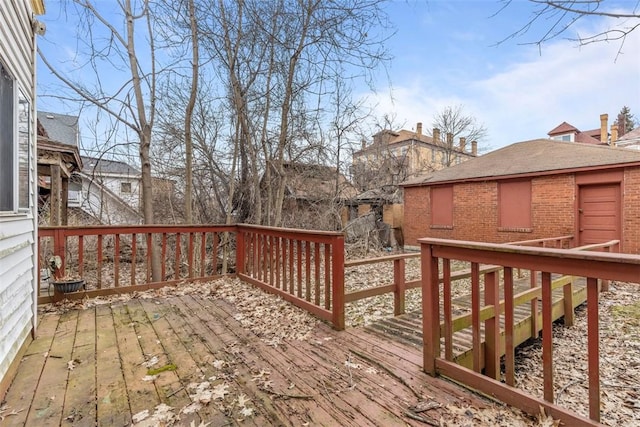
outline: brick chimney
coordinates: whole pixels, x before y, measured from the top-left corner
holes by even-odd
[[[476,142],[475,140],[471,142],[471,148],[472,146],[471,153],[473,156],[477,156],[477,140]]]
[[[434,128],[433,131],[433,139],[435,143],[439,143],[440,141],[440,131],[438,128]]]
[[[616,142],[618,138],[618,125],[614,124],[612,125],[611,126],[611,146],[616,146]]]
[[[453,148],[453,134],[450,132],[448,132],[446,136],[447,136],[447,147],[449,147]]]
[[[603,143],[607,143],[608,141],[608,114],[602,114],[600,115],[601,127],[601,137],[600,141]]]
[[[422,136],[422,123],[420,122],[418,122],[416,128],[416,133],[419,137]]]
[[[459,149],[461,152],[465,152],[466,148],[466,139],[465,137],[461,137],[459,141]]]

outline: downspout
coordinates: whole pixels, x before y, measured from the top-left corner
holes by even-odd
[[[31,81],[32,87],[30,93],[31,100],[30,123],[29,122],[31,143],[30,168],[32,172],[30,187],[33,194],[31,200],[31,209],[33,229],[32,236],[33,234],[32,252],[31,256],[32,260],[32,282],[33,286],[32,301],[32,326],[31,335],[34,340],[36,337],[36,332],[38,324],[37,313],[38,304],[39,280],[38,251],[39,253],[38,228],[38,206],[37,152],[37,121],[36,94],[36,87],[37,39],[36,31],[33,29],[38,22],[34,14],[32,14],[31,22],[33,46],[32,49],[32,77]]]

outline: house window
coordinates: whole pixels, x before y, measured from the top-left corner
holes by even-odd
[[[14,91],[15,81],[0,61],[0,184],[0,211],[14,211],[15,184],[14,167],[15,160],[14,121]]]
[[[121,185],[121,193],[131,193],[132,191],[132,187],[130,182],[122,182]]]
[[[28,100],[21,91],[19,91],[18,106],[18,195],[19,209],[26,210],[30,207],[30,176],[29,172],[30,164],[30,144],[31,130],[30,121],[31,117],[30,110],[30,104]]]
[[[513,181],[499,183],[498,201],[499,207],[498,218],[499,222],[498,226],[500,230],[507,231],[531,231],[532,223],[531,194],[531,180]]]
[[[431,228],[453,228],[453,186],[431,187]]]

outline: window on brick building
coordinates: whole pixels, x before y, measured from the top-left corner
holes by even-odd
[[[531,187],[531,180],[521,180],[517,181],[499,182],[498,201],[499,208],[498,217],[498,228],[505,230],[530,230],[532,226]]]
[[[440,186],[431,188],[431,226],[435,228],[449,228],[453,226],[453,186]]]

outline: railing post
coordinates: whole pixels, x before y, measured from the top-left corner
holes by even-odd
[[[486,375],[496,380],[500,380],[500,358],[502,353],[500,347],[501,336],[500,331],[500,300],[498,286],[497,276],[496,272],[490,272],[484,274],[485,290],[485,305],[492,305],[494,309],[493,317],[484,321],[485,329],[485,371]]]
[[[587,278],[587,329],[588,339],[587,343],[588,347],[588,362],[589,406],[589,414],[591,419],[600,423],[600,387],[599,364],[599,301],[598,280],[594,278]]]
[[[53,238],[54,236],[54,255],[60,256],[61,262],[60,267],[53,272],[56,279],[60,279],[64,276],[66,269],[66,260],[65,256],[66,252],[66,229],[58,228],[54,230]],[[49,260],[46,260],[47,264],[49,263]]]
[[[332,290],[333,296],[332,301],[333,327],[337,330],[345,330],[345,318],[344,314],[345,310],[344,271],[344,236],[337,236],[333,238],[332,247]]]
[[[394,315],[397,316],[405,313],[405,258],[395,259],[394,262]]]
[[[542,312],[543,316],[542,327],[542,347],[543,375],[543,395],[545,400],[551,403],[554,403],[553,376],[553,326],[552,309],[553,303],[551,285],[551,273],[542,271],[541,274],[542,300]]]
[[[245,233],[240,227],[236,227],[236,274],[245,274]]]
[[[440,327],[439,304],[439,283],[438,260],[432,253],[432,246],[429,244],[421,244],[421,251],[422,296],[423,324],[423,370],[432,376],[436,376],[436,358],[440,357]]]
[[[608,291],[609,289],[609,280],[603,279],[601,281],[601,291]],[[604,252],[612,252],[610,251],[611,247],[610,246],[606,246],[604,249]]]

